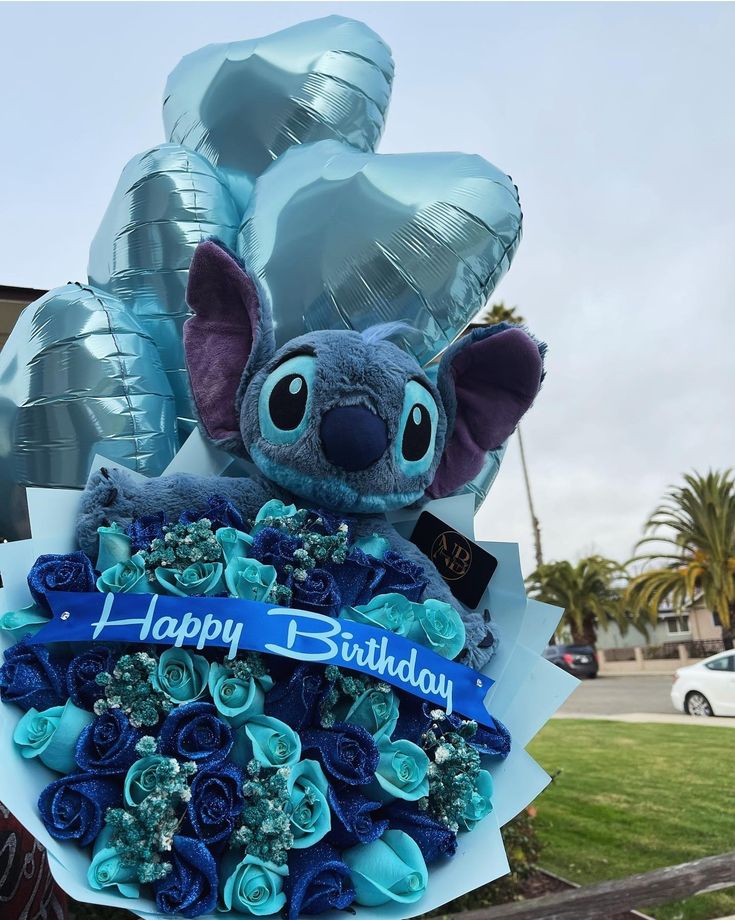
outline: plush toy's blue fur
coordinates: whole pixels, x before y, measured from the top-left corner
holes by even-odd
[[[126,525],[135,517],[160,512],[175,521],[183,510],[205,506],[208,498],[216,493],[232,500],[246,518],[253,518],[261,506],[271,498],[356,516],[355,537],[377,534],[387,539],[391,547],[422,566],[429,580],[426,595],[460,607],[431,562],[388,523],[381,512],[414,504],[437,482],[439,465],[453,450],[453,471],[464,463],[468,470],[494,443],[484,444],[483,438],[505,439],[536,394],[540,373],[538,352],[531,340],[507,339],[509,356],[490,363],[511,368],[508,386],[494,378],[484,352],[466,351],[457,365],[463,401],[471,407],[470,425],[459,426],[453,360],[470,341],[453,346],[452,356],[441,364],[437,389],[412,357],[388,340],[413,330],[395,322],[360,333],[348,331],[319,331],[300,336],[276,351],[270,319],[252,283],[231,255],[210,241],[200,245],[191,268],[188,296],[196,315],[186,324],[185,341],[194,395],[200,410],[203,431],[220,447],[249,456],[259,471],[251,478],[204,478],[176,474],[139,484],[125,471],[113,469],[94,473],[82,500],[77,529],[81,547],[94,558],[98,527],[109,520]],[[308,405],[294,434],[268,428],[264,414],[281,365],[297,356],[305,356],[298,366],[309,368],[291,393],[301,393],[308,377]],[[431,408],[433,446],[418,460],[405,456],[402,445],[402,417],[421,418],[409,405],[417,392],[418,404]],[[466,662],[481,667],[492,654],[494,641],[482,614],[461,610],[467,633]],[[482,397],[473,383],[476,377],[496,395],[495,417],[503,417],[503,424],[494,428],[471,402]],[[285,390],[281,406],[291,398]]]

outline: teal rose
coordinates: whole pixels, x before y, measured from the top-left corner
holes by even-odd
[[[238,727],[252,717],[263,714],[265,693],[273,687],[273,680],[267,675],[259,677],[236,677],[230,668],[215,662],[210,665],[208,684],[209,692],[218,711],[233,727]]]
[[[291,828],[294,838],[293,847],[298,849],[309,847],[321,840],[331,829],[331,814],[327,799],[328,783],[320,765],[315,761],[305,759],[292,768],[288,779],[289,805]]]
[[[379,906],[393,901],[406,904],[415,903],[424,895],[428,879],[428,871],[420,849],[414,840],[401,830],[387,830],[381,838],[370,843],[356,846],[343,853],[343,860],[352,871],[352,880],[356,894],[356,903],[369,907]]]
[[[292,517],[297,513],[297,507],[293,504],[285,505],[281,500],[273,499],[264,504],[257,513],[254,524],[253,531],[253,535],[265,526],[272,526],[268,519]]]
[[[253,542],[253,538],[244,532],[231,527],[224,527],[217,530],[215,536],[221,548],[226,565],[233,559],[248,556],[249,549]]]
[[[13,740],[23,758],[30,759],[36,757],[49,768],[59,773],[65,774],[77,771],[75,756],[76,743],[83,729],[94,720],[93,714],[79,708],[68,700],[64,706],[56,706],[40,712],[32,708],[28,710],[18,722],[14,731]]]
[[[267,768],[279,768],[296,765],[301,758],[301,743],[298,734],[287,724],[275,718],[264,715],[257,715],[249,718],[235,733],[235,741],[231,755],[233,760],[245,768],[253,758]]]
[[[33,603],[16,611],[7,611],[0,618],[0,629],[13,635],[14,640],[18,640],[25,635],[33,635],[51,620],[51,614]]]
[[[257,916],[267,916],[279,914],[285,905],[287,897],[283,891],[284,880],[288,874],[287,866],[277,866],[251,855],[241,856],[230,851],[223,857],[220,874],[220,899],[224,910]]]
[[[139,897],[140,887],[137,878],[137,872],[136,867],[123,864],[118,852],[111,844],[112,832],[109,827],[104,827],[94,845],[92,861],[87,874],[88,884],[95,890],[101,890],[105,888],[116,888],[124,897],[135,898]]]
[[[379,760],[375,775],[375,781],[371,789],[371,796],[380,801],[389,801],[397,798],[409,801],[416,801],[427,796],[429,792],[428,774],[429,759],[423,749],[410,741],[403,739],[392,741],[384,738],[378,742]]]
[[[150,678],[154,687],[175,703],[180,704],[191,702],[201,697],[207,688],[210,664],[204,657],[181,648],[169,648],[161,654],[156,670]]]
[[[180,571],[164,567],[155,568],[155,577],[158,583],[165,593],[183,597],[200,596],[212,596],[222,591],[222,581],[223,567],[222,563],[195,563]]]
[[[136,808],[142,804],[148,796],[168,779],[174,779],[171,774],[176,762],[171,758],[160,755],[150,755],[137,760],[129,769],[124,780],[124,800],[127,807]]]
[[[97,590],[102,592],[138,594],[151,592],[151,586],[147,577],[143,557],[139,554],[135,554],[129,560],[117,563],[103,571],[96,581]]]
[[[388,630],[401,636],[408,636],[414,622],[414,605],[406,598],[399,594],[391,593],[376,596],[366,604],[350,607],[344,607],[340,613],[340,617],[349,620]]]
[[[117,564],[128,561],[131,557],[131,541],[124,528],[116,522],[110,525],[99,527],[97,531],[99,540],[99,545],[97,559],[95,567],[97,571],[103,572]]]
[[[390,545],[387,539],[378,535],[377,533],[373,533],[372,535],[360,538],[355,541],[354,545],[365,553],[377,559],[382,559],[386,551],[390,549]]]
[[[427,599],[423,603],[413,604],[415,616],[413,624],[408,633],[408,638],[429,648],[443,657],[453,659],[463,650],[465,642],[465,627],[459,614],[450,604],[434,599]]]
[[[492,777],[487,770],[480,770],[475,781],[475,787],[460,817],[460,828],[471,832],[480,821],[484,819],[493,809],[492,799],[493,789]]]
[[[241,599],[255,601],[262,601],[266,600],[277,579],[276,569],[270,565],[266,565],[255,559],[245,558],[232,558],[228,563],[225,572],[225,580],[229,593],[233,596]]]
[[[377,739],[390,736],[396,725],[399,712],[398,701],[393,691],[386,687],[385,689],[379,688],[372,688],[366,691],[354,701],[342,702],[335,707],[335,720],[339,722],[346,722],[358,725],[364,728]]]

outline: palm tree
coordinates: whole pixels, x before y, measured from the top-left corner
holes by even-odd
[[[508,307],[502,301],[492,305],[478,315],[474,321],[466,328],[465,332],[469,332],[474,329],[497,324],[503,322],[515,325],[525,325],[525,318],[517,312],[516,306]],[[519,445],[521,462],[534,539],[536,562],[537,567],[543,566],[543,560],[540,523],[536,514],[532,496],[527,461],[520,426],[519,424],[516,430]]]
[[[623,591],[621,584],[625,571],[621,565],[612,560],[597,555],[584,558],[575,564],[565,561],[552,562],[541,565],[526,579],[532,597],[566,609],[560,627],[568,626],[574,643],[595,646],[597,639],[597,628],[610,623],[616,623],[624,633],[629,625],[622,602]]]
[[[732,648],[735,634],[735,482],[731,469],[721,472],[708,472],[705,476],[695,473],[684,475],[685,486],[671,487],[644,527],[644,536],[635,549],[657,543],[659,547],[637,556],[631,562],[642,562],[645,568],[630,581],[628,597],[633,609],[657,613],[662,603],[667,602],[676,608],[701,597],[708,608],[719,616],[726,648]]]

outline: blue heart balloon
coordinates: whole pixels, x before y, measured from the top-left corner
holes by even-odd
[[[374,150],[383,130],[394,70],[390,50],[379,36],[362,23],[339,16],[305,22],[259,39],[210,45],[184,57],[168,78],[163,105],[164,124],[168,140],[200,152],[222,171],[244,210],[253,183],[269,164],[293,145],[326,139],[337,139],[364,151]]]
[[[223,179],[215,168],[201,155],[174,144],[164,144],[134,157],[125,167],[100,226],[91,245],[88,272],[91,283],[119,299],[156,343],[175,398],[179,418],[192,420],[194,416],[183,352],[182,328],[188,314],[185,296],[189,265],[197,244],[205,238],[216,236],[231,247],[235,245],[240,213]]]
[[[258,179],[239,234],[239,253],[272,308],[278,345],[308,330],[350,328],[360,331],[379,322],[404,321],[415,331],[402,343],[423,364],[430,363],[447,347],[481,308],[509,266],[521,238],[522,216],[517,191],[510,178],[479,156],[450,153],[380,155],[363,153],[332,140],[290,149]]]
[[[25,486],[81,487],[86,481],[92,459],[98,453],[149,476],[161,473],[176,451],[176,417],[174,399],[154,341],[115,297],[86,285],[71,284],[52,290],[24,310],[0,353],[0,538],[28,537]]]

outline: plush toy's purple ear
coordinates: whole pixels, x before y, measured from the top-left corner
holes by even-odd
[[[520,328],[500,324],[492,327],[477,329],[457,342],[447,350],[440,364],[437,383],[447,414],[447,437],[443,454],[434,479],[427,492],[430,497],[438,498],[452,494],[480,472],[487,452],[500,446],[511,434],[539,391],[543,374],[543,356],[545,349]]]
[[[218,446],[232,450],[241,446],[237,403],[238,392],[245,367],[268,359],[274,351],[271,323],[267,314],[263,310],[254,284],[235,258],[224,246],[213,240],[207,240],[197,246],[190,267],[186,301],[195,314],[184,323],[184,346],[192,391],[202,425],[206,433]]]

